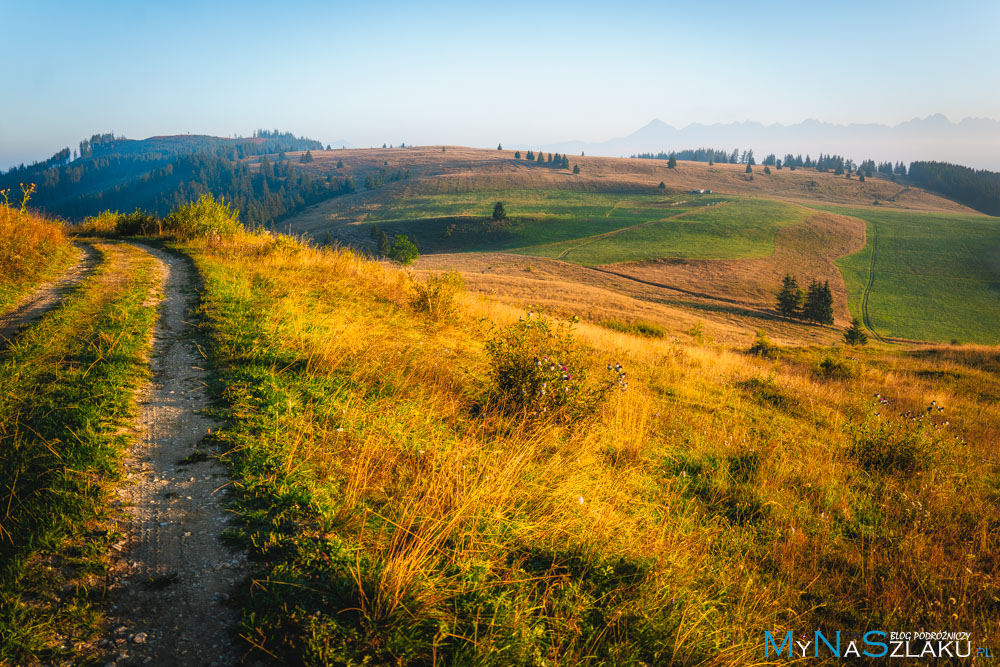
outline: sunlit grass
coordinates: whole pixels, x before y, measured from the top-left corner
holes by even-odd
[[[993,348],[934,356],[852,350],[851,377],[830,377],[815,371],[830,349],[786,349],[773,362],[712,345],[689,345],[581,324],[575,333],[587,363],[595,369],[619,362],[629,371],[629,391],[611,394],[595,415],[578,422],[523,420],[515,412],[490,409],[484,319],[503,327],[524,312],[466,294],[453,317],[438,321],[412,308],[414,284],[408,274],[340,251],[318,250],[264,235],[210,246],[188,246],[205,280],[205,325],[229,424],[219,435],[244,493],[237,509],[245,521],[240,537],[261,560],[263,570],[245,604],[244,635],[264,651],[310,664],[334,664],[368,656],[376,662],[468,664],[762,662],[762,629],[905,627],[968,628],[985,643],[996,642],[997,565],[996,457],[991,438],[1000,424]],[[888,433],[904,438],[919,431],[921,465],[904,470],[873,466],[857,444]],[[938,371],[970,380],[946,384],[933,374]],[[925,413],[931,399],[947,412]]]

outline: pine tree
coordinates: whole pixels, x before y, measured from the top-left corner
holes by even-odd
[[[517,159],[521,159],[521,155],[520,151],[515,151],[514,158]]]
[[[342,160],[338,160],[336,167],[337,169],[343,168],[344,165]]]
[[[377,240],[378,254],[382,257],[388,257],[392,247],[388,237],[384,231],[380,231]]]
[[[833,309],[833,296],[828,281],[825,281],[821,289],[820,314],[821,317],[819,321],[824,324],[834,324]]]
[[[771,173],[770,168],[769,166],[765,166],[764,169],[764,174],[766,175],[770,175]]]
[[[787,317],[796,317],[800,314],[799,311],[802,300],[802,291],[798,286],[796,280],[790,275],[786,275],[783,280],[782,287],[777,296],[778,309],[781,314]]]
[[[507,219],[507,215],[502,203],[502,202],[497,201],[493,209],[492,218],[495,221],[502,221]]]
[[[676,169],[677,163],[676,157],[674,153],[671,153],[668,160],[668,168],[672,169]]]
[[[752,174],[752,165],[748,164],[747,165],[745,171],[746,174]]]
[[[578,164],[574,164],[573,169],[573,173],[575,174],[579,174],[580,172],[580,168]]]
[[[844,332],[844,342],[848,345],[863,345],[867,344],[868,340],[867,334],[863,329],[860,321],[856,318],[852,318],[851,326]]]
[[[658,186],[659,189],[665,189],[666,187],[664,182],[662,181],[661,181]]]
[[[810,282],[802,312],[804,318],[814,322],[829,324],[833,324],[833,302],[832,293],[829,287],[828,281],[822,284],[815,279]]]
[[[502,151],[502,144],[498,143],[497,149],[498,151]]]

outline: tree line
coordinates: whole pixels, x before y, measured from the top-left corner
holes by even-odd
[[[529,149],[524,156],[523,159],[527,161],[533,161],[539,165],[552,167],[570,169],[570,164],[568,158],[565,154],[549,153],[547,157],[541,151],[536,154]],[[522,159],[522,155],[520,151],[515,151],[514,159]],[[578,166],[573,172],[579,173]]]
[[[962,166],[943,162],[912,162],[909,171],[909,178],[914,184],[939,193],[982,212],[992,215],[1000,215],[1000,173],[983,170],[977,170]]]

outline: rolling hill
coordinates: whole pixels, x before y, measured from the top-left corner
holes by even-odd
[[[719,339],[729,339],[762,328],[789,342],[833,342],[840,336],[836,328],[810,326],[775,316],[773,295],[786,272],[804,283],[814,278],[829,281],[835,300],[835,327],[843,327],[862,312],[863,258],[871,236],[870,215],[920,225],[924,247],[906,243],[893,258],[901,266],[924,266],[940,279],[921,282],[927,301],[899,296],[908,290],[907,280],[879,279],[867,302],[872,321],[894,321],[882,333],[885,337],[945,341],[958,338],[987,343],[1000,341],[1000,302],[995,287],[1000,270],[990,258],[1000,237],[1000,222],[932,192],[883,178],[861,180],[808,169],[763,171],[758,165],[747,175],[745,165],[681,162],[672,170],[665,161],[582,156],[568,158],[580,173],[514,157],[514,152],[445,147],[414,148],[320,151],[306,168],[320,173],[332,163],[358,183],[381,177],[384,183],[310,207],[283,222],[283,229],[373,250],[372,229],[413,238],[424,254],[417,267],[423,270],[461,269],[472,287],[517,304],[535,303],[600,319],[611,317],[691,320],[693,312]],[[503,201],[509,220],[493,221],[490,216],[494,202]],[[935,326],[925,326],[924,304],[949,304],[935,309]],[[950,248],[951,259],[927,254],[921,247]]]

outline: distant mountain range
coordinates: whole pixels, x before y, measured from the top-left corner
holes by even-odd
[[[915,119],[893,126],[877,124],[832,124],[811,119],[791,125],[738,122],[723,124],[692,124],[680,129],[656,119],[629,135],[600,142],[569,141],[539,146],[520,145],[508,147],[574,154],[584,153],[613,157],[702,147],[726,150],[753,149],[758,162],[770,152],[782,157],[787,153],[815,156],[819,153],[841,155],[859,162],[866,159],[907,163],[919,160],[947,161],[981,169],[1000,170],[1000,121],[984,118],[966,118],[955,124],[940,113],[921,119]]]

